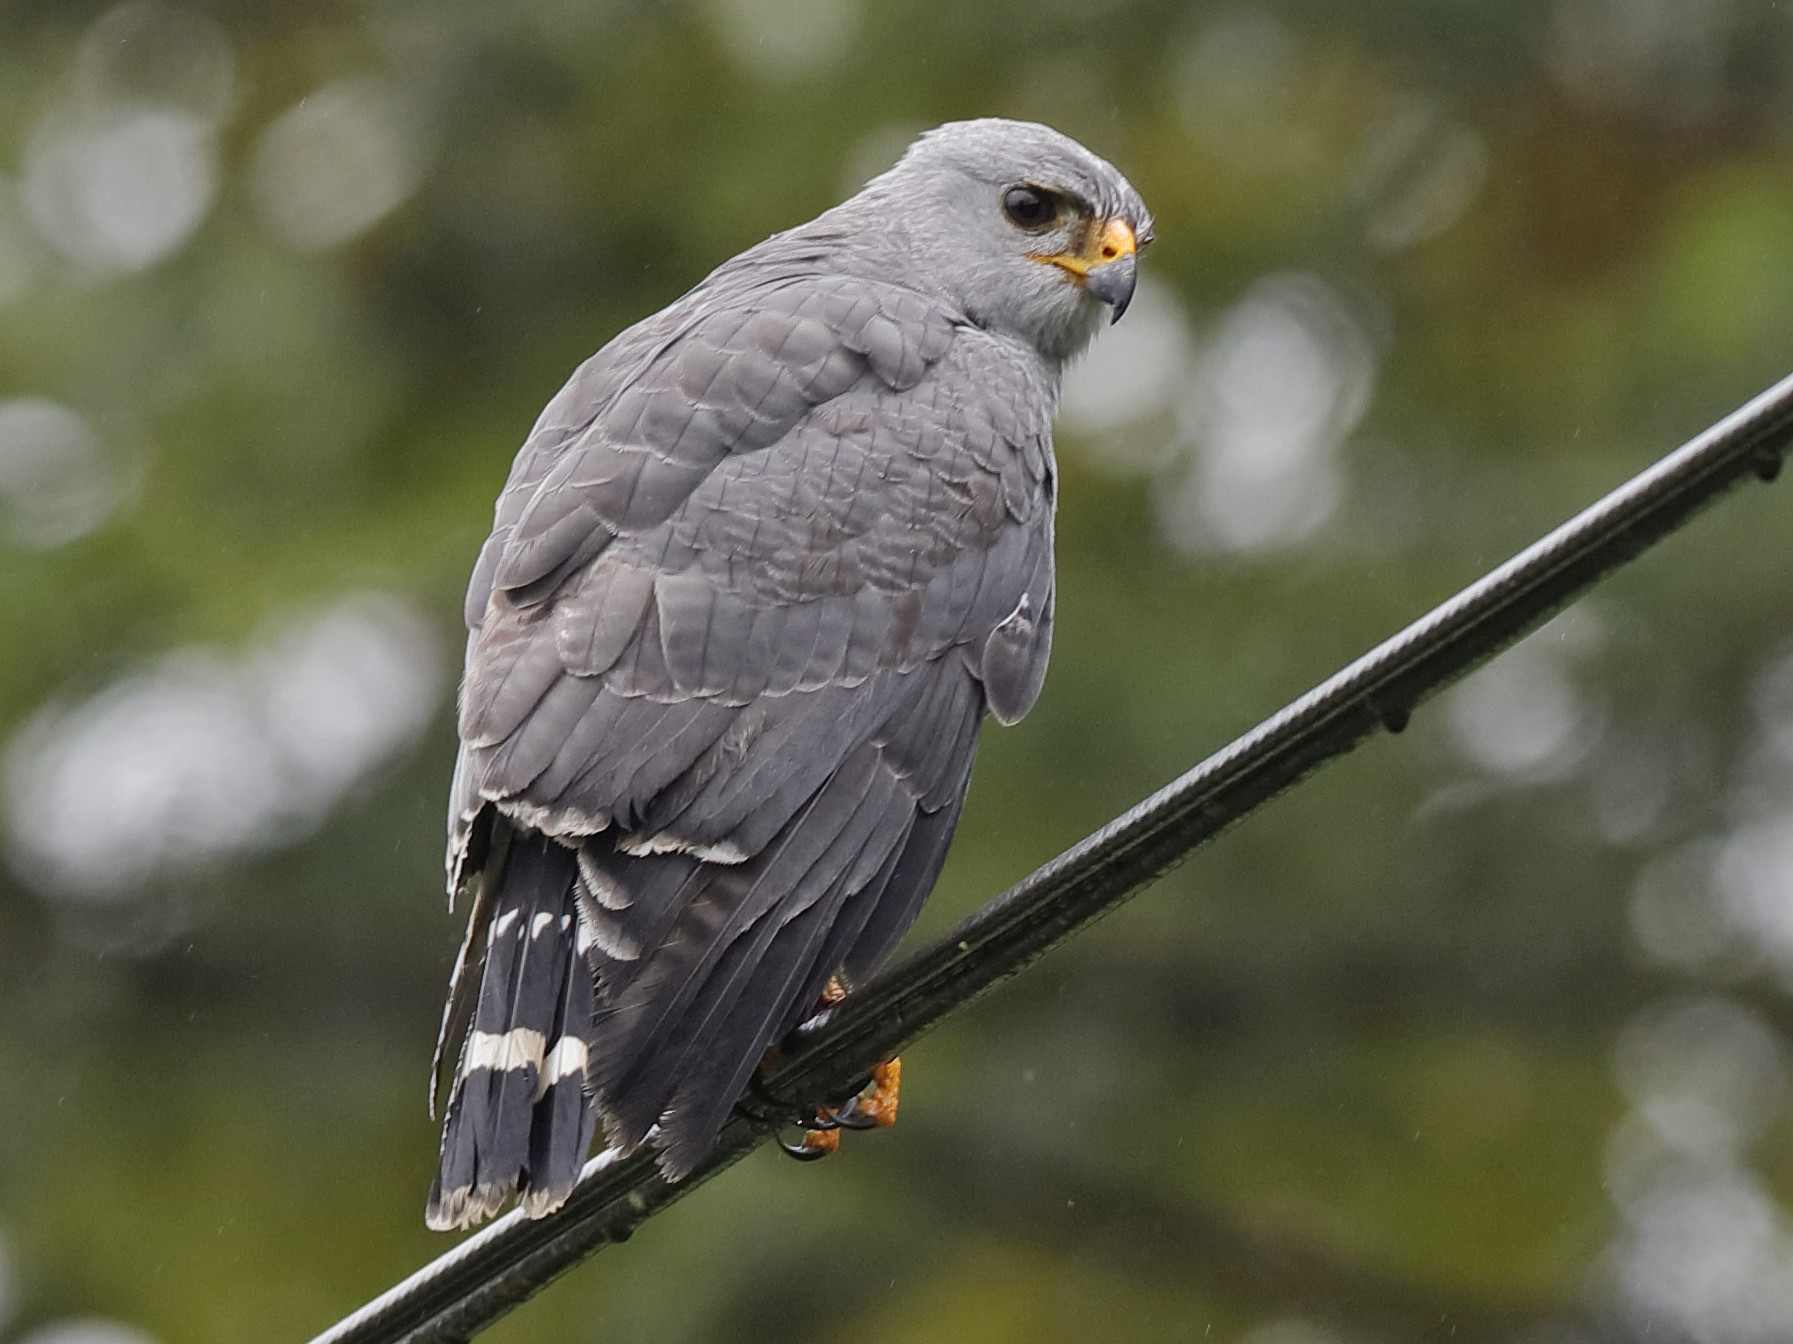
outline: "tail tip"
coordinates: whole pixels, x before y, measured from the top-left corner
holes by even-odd
[[[443,1189],[439,1184],[432,1187],[425,1214],[425,1223],[430,1230],[450,1232],[469,1229],[495,1215],[503,1206],[514,1192],[514,1185],[494,1184],[462,1185]]]
[[[573,1189],[573,1182],[569,1180],[544,1187],[532,1187],[523,1193],[519,1204],[526,1217],[533,1219],[541,1218],[556,1212],[565,1204]]]
[[[445,1190],[438,1185],[432,1187],[425,1211],[425,1224],[431,1231],[449,1232],[468,1230],[498,1214],[514,1196],[526,1218],[539,1219],[557,1212],[571,1195],[576,1180],[570,1178],[545,1185],[502,1183],[452,1187]]]

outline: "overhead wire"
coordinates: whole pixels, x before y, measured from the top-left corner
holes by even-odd
[[[1038,958],[1311,772],[1381,730],[1400,733],[1417,707],[1684,524],[1698,510],[1744,480],[1775,480],[1793,443],[1793,375],[1760,394],[1015,885],[937,942],[885,971],[794,1035],[759,1085],[795,1109],[841,1096],[870,1069]],[[601,1153],[587,1164],[565,1208],[547,1219],[531,1220],[514,1211],[444,1254],[315,1338],[312,1344],[441,1344],[466,1340],[578,1262],[613,1243],[756,1148],[775,1126],[744,1108],[724,1128],[712,1156],[677,1185],[661,1179],[650,1153]]]

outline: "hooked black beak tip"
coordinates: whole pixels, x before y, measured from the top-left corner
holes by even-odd
[[[1085,279],[1085,286],[1089,292],[1112,309],[1111,324],[1120,320],[1131,303],[1137,280],[1137,268],[1135,256],[1127,255],[1091,269]]]

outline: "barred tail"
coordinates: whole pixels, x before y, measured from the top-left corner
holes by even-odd
[[[484,966],[472,1022],[461,1048],[443,1129],[439,1171],[430,1193],[425,1222],[438,1231],[467,1227],[497,1212],[514,1193],[532,1217],[557,1209],[570,1192],[593,1136],[597,1116],[585,1089],[586,1065],[592,1049],[593,979],[578,942],[576,853],[538,835],[519,833],[493,849],[472,914],[474,922],[457,976],[472,971],[482,944]],[[462,987],[451,987],[450,1019]]]

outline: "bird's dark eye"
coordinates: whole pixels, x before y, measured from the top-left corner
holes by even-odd
[[[1014,186],[1005,191],[1002,202],[1004,213],[1018,227],[1031,231],[1042,229],[1054,221],[1058,212],[1057,200],[1049,193],[1030,186]]]

